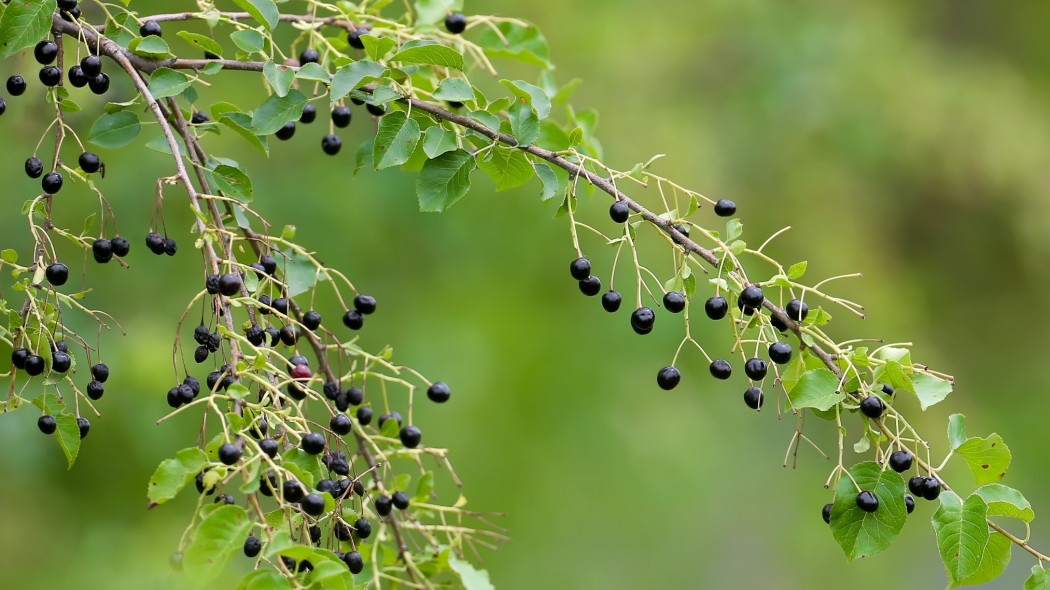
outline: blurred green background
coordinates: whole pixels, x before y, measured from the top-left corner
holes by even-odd
[[[969,0],[861,3],[755,0],[664,1],[650,5],[620,0],[467,1],[467,12],[521,17],[537,23],[548,37],[560,80],[586,79],[573,104],[599,109],[607,162],[622,169],[665,152],[656,170],[710,196],[735,199],[751,244],[790,224],[770,251],[785,263],[809,260],[809,279],[856,271],[865,278],[839,283],[837,292],[866,304],[868,320],[837,316],[834,335],[916,342],[915,358],[957,377],[956,394],[920,417],[916,403],[904,402],[917,427],[942,451],[948,413],[966,412],[971,434],[1001,433],[1013,451],[1014,463],[1004,482],[1025,492],[1039,514],[1048,510],[1045,345],[1050,319],[1042,306],[1050,279],[1050,108],[1050,49],[1044,41],[1050,3]],[[566,219],[552,220],[553,207],[541,205],[536,184],[498,195],[480,172],[470,195],[444,215],[417,213],[412,174],[396,171],[351,175],[354,149],[373,128],[360,112],[335,160],[317,150],[322,129],[303,125],[292,142],[273,142],[271,162],[224,136],[212,150],[238,159],[255,177],[258,209],[277,224],[297,224],[300,241],[380,300],[362,338],[374,350],[390,342],[399,361],[453,385],[453,403],[416,409],[428,443],[448,447],[473,508],[504,511],[515,541],[483,557],[500,590],[535,588],[689,588],[938,587],[945,580],[929,523],[934,506],[922,501],[892,549],[849,565],[819,516],[831,464],[804,448],[796,470],[780,467],[794,422],[747,412],[740,400],[745,381],[714,382],[697,354],[680,361],[684,381],[673,393],[657,390],[654,375],[673,355],[683,328],[663,311],[650,338],[633,334],[624,311],[612,317],[578,291],[565,269],[573,254]],[[101,184],[132,243],[131,270],[87,264],[91,305],[115,313],[130,336],[105,335],[103,352],[114,373],[77,465],[69,472],[57,444],[37,432],[33,409],[0,418],[0,556],[0,588],[184,588],[166,564],[192,509],[192,494],[147,513],[144,485],[159,461],[193,443],[197,421],[193,417],[154,426],[166,409],[171,344],[179,314],[200,283],[199,259],[186,230],[192,220],[177,189],[167,190],[167,225],[181,245],[176,258],[151,256],[143,245],[156,178],[171,173],[164,156],[135,148],[122,154],[102,152],[109,172]],[[0,129],[8,214],[0,220],[3,247],[27,253],[30,237],[15,209],[39,189],[20,169],[49,118],[35,91],[10,99]],[[78,228],[92,201],[83,187],[67,187],[55,202],[59,222]],[[248,74],[234,74],[234,101],[247,109],[257,103],[263,86]],[[581,199],[579,217],[611,232],[605,196]],[[1018,588],[1035,560],[1017,550],[1005,577],[988,587]],[[709,323],[697,322],[694,332],[715,356],[725,354],[729,341]],[[101,103],[80,92],[86,111],[69,119],[85,132]],[[1033,546],[1050,550],[1049,516],[1034,521]],[[143,13],[193,9],[193,3],[134,2]],[[584,244],[599,269],[608,269],[612,255],[593,241]],[[811,420],[809,433],[830,449],[831,427]],[[969,475],[954,468],[947,475],[968,493]],[[130,99],[130,87],[118,82],[108,100]],[[698,223],[720,224],[706,208],[696,215]],[[13,59],[0,67],[4,78],[18,66]],[[148,127],[135,147],[157,134]],[[651,204],[659,196],[633,191]]]

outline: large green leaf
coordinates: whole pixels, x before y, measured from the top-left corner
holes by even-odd
[[[252,129],[255,134],[268,135],[276,132],[287,122],[299,119],[307,100],[300,90],[292,89],[284,96],[271,95],[255,112],[252,118]]]
[[[495,183],[498,191],[515,188],[525,183],[535,174],[535,170],[527,157],[521,150],[514,148],[506,148],[497,146],[489,151],[478,163],[478,167],[487,173]]]
[[[252,183],[250,178],[244,171],[232,166],[222,164],[207,172],[212,185],[222,191],[224,195],[245,203],[250,203],[252,199]]]
[[[373,148],[373,164],[376,170],[403,164],[408,161],[418,144],[420,136],[420,129],[418,123],[409,117],[402,111],[394,111],[381,118]]]
[[[843,399],[843,395],[837,392],[839,380],[830,370],[822,368],[806,371],[788,392],[788,397],[795,408],[811,407],[821,411],[825,411],[830,409]]]
[[[138,37],[132,40],[128,45],[128,49],[135,54],[150,59],[160,59],[171,55],[170,49],[166,42],[161,37],[152,35],[145,37]]]
[[[989,531],[986,521],[987,505],[979,495],[972,495],[964,502],[953,491],[945,491],[940,494],[940,506],[934,515],[932,521],[940,554],[944,563],[949,580],[953,585],[957,585],[977,571],[988,541]]]
[[[905,485],[902,476],[891,470],[884,470],[874,461],[858,463],[849,469],[851,477],[842,477],[836,487],[835,498],[830,521],[833,536],[842,548],[848,560],[864,557],[888,548],[904,526],[907,514],[904,499]],[[874,492],[879,501],[878,509],[874,512],[866,512],[856,505],[858,491],[854,484],[855,480],[862,490]]]
[[[259,150],[265,155],[269,155],[267,138],[259,136],[252,132],[251,127],[251,117],[245,113],[239,112],[227,112],[218,117],[219,123],[229,128],[242,137]]]
[[[440,212],[445,210],[466,194],[470,186],[470,174],[476,167],[473,155],[465,150],[459,149],[444,154],[426,162],[417,179],[416,188],[421,212]]]
[[[500,82],[519,98],[525,100],[529,105],[535,109],[537,116],[540,120],[547,118],[550,112],[551,106],[550,98],[543,89],[537,86],[521,80],[501,80]]]
[[[389,61],[409,64],[434,65],[462,70],[464,65],[463,56],[453,48],[430,41],[421,41],[407,44],[398,52],[391,57]]]
[[[950,382],[925,373],[918,373],[911,376],[911,380],[915,393],[919,399],[922,410],[925,410],[929,407],[945,399],[952,391],[952,386]]]
[[[1013,541],[996,531],[991,531],[978,567],[975,572],[961,581],[959,585],[967,586],[984,584],[998,577],[1004,572],[1010,561]]]
[[[496,25],[499,34],[487,27],[479,37],[478,44],[489,57],[499,57],[511,59],[534,65],[550,68],[549,52],[546,40],[535,25],[531,25],[527,27],[511,22],[501,22]]]
[[[285,280],[288,286],[288,294],[293,297],[310,289],[318,282],[327,280],[324,274],[320,273],[310,260],[304,256],[291,250],[287,250],[280,267],[284,274]]]
[[[373,35],[362,35],[358,38],[364,46],[366,55],[372,60],[377,62],[397,44],[395,40],[388,37],[380,37]]]
[[[386,67],[371,61],[363,60],[349,64],[338,69],[334,74],[331,87],[331,102],[335,103],[362,85],[381,76],[385,71]]]
[[[77,417],[71,414],[60,414],[55,416],[57,424],[56,435],[59,445],[67,458],[68,468],[72,467],[78,455],[79,449],[81,442],[79,427],[77,423]]]
[[[992,434],[985,438],[971,437],[954,451],[963,457],[974,475],[977,485],[998,482],[1005,474],[1011,461],[1011,454],[1009,449],[998,434]]]
[[[235,505],[224,505],[214,510],[201,521],[183,557],[183,567],[188,577],[200,586],[216,577],[225,567],[230,558],[242,547],[251,527],[251,520],[243,508]]]
[[[258,22],[263,25],[268,29],[272,29],[277,25],[279,18],[279,11],[273,0],[233,0],[236,4],[251,15]]]
[[[462,79],[456,78],[442,78],[432,96],[438,100],[453,101],[457,101],[461,102],[475,99],[475,93],[470,83]]]
[[[204,451],[196,447],[192,447],[181,450],[172,458],[162,461],[150,479],[147,492],[150,506],[162,504],[174,498],[183,487],[200,472],[209,461]]]
[[[283,97],[287,95],[295,78],[296,73],[291,67],[283,65],[277,65],[274,61],[269,61],[264,64],[263,71],[265,79],[278,97]]]
[[[1042,568],[1041,564],[1038,564],[1032,567],[1031,574],[1024,584],[1024,590],[1050,590],[1050,578],[1048,578],[1046,570]]]
[[[4,59],[34,45],[47,35],[52,23],[52,16],[56,9],[56,0],[22,0],[9,3],[0,18],[0,60]]]
[[[521,101],[516,101],[508,110],[512,133],[519,144],[525,146],[533,144],[539,139],[540,133],[540,123],[534,109],[527,104]]]
[[[175,96],[181,93],[191,85],[191,80],[185,73],[167,68],[162,67],[154,71],[150,78],[149,89],[154,98],[159,98]]]
[[[178,31],[176,34],[199,49],[204,52],[209,52],[219,56],[222,56],[222,46],[210,38],[203,35],[186,31]]]
[[[998,483],[982,485],[974,492],[983,498],[988,505],[988,516],[1005,516],[1029,522],[1034,519],[1034,512],[1026,498],[1017,490]]]
[[[914,393],[915,389],[911,379],[904,371],[903,366],[897,361],[890,360],[883,365],[878,367],[874,373],[874,379],[890,385],[899,390],[908,391]]]
[[[291,583],[286,577],[273,569],[267,568],[250,571],[237,587],[237,590],[289,590],[292,588]]]
[[[107,113],[100,116],[94,123],[89,131],[88,140],[98,146],[113,149],[123,147],[136,138],[142,128],[138,118],[134,112],[125,110],[114,113]]]
[[[456,134],[452,131],[444,130],[438,125],[427,128],[424,136],[423,149],[427,157],[432,159],[444,153],[457,149]]]

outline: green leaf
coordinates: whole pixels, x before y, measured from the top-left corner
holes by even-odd
[[[811,407],[821,411],[827,411],[843,400],[842,394],[838,393],[839,380],[830,370],[822,368],[806,371],[788,392],[788,397],[795,408]]]
[[[489,57],[501,57],[547,68],[551,67],[549,59],[549,52],[546,40],[535,26],[522,26],[516,23],[506,22],[500,22],[496,26],[500,34],[486,27],[478,40],[478,44]]]
[[[537,176],[541,181],[542,185],[541,198],[543,202],[547,201],[560,193],[560,184],[557,176],[549,165],[545,163],[535,163],[534,168]]]
[[[0,259],[7,263],[14,264],[17,262],[18,256],[17,252],[12,249],[4,249],[0,254]]]
[[[442,78],[432,96],[437,100],[465,102],[466,101],[475,100],[475,94],[471,85],[466,81],[459,78]]]
[[[444,130],[438,126],[432,126],[427,129],[423,141],[423,149],[427,157],[432,159],[444,153],[457,149],[456,132]]]
[[[540,136],[540,124],[534,109],[528,105],[520,101],[516,101],[508,110],[509,119],[511,124],[512,133],[520,145],[530,145],[536,142]]]
[[[1024,584],[1024,590],[1050,590],[1050,579],[1049,581],[1046,572],[1042,567],[1040,563],[1031,568],[1031,574]]]
[[[252,199],[252,183],[250,177],[244,172],[237,168],[223,164],[218,166],[208,174],[212,184],[229,197],[245,203],[250,203]]]
[[[550,112],[551,106],[550,98],[543,89],[535,85],[519,80],[514,81],[506,80],[500,80],[500,83],[509,89],[520,99],[524,99],[531,107],[535,109],[537,117],[542,120],[547,118]]]
[[[319,82],[327,85],[331,80],[331,76],[325,68],[317,63],[310,63],[304,64],[295,75],[295,80],[305,80]]]
[[[469,562],[460,559],[453,554],[450,554],[448,560],[450,567],[459,577],[465,590],[496,590],[490,580],[488,572],[484,570],[478,570]]]
[[[0,17],[0,61],[25,49],[33,46],[48,34],[52,23],[52,16],[56,9],[56,0],[22,0],[10,2]]]
[[[966,441],[965,424],[965,416],[961,414],[954,414],[949,417],[948,438],[950,450],[954,451]]]
[[[174,498],[183,487],[201,471],[209,461],[204,451],[196,447],[192,447],[181,450],[172,458],[162,461],[150,479],[147,492],[150,506],[162,504]]]
[[[258,22],[263,25],[268,29],[272,29],[277,26],[279,18],[279,12],[277,7],[273,0],[233,0],[237,5],[247,12]]]
[[[292,297],[305,292],[314,286],[317,282],[326,280],[325,275],[321,274],[309,259],[291,250],[287,250],[282,264],[282,268],[289,291],[288,295]]]
[[[252,132],[250,128],[251,124],[251,117],[244,113],[238,112],[227,112],[217,119],[219,123],[229,128],[242,137],[264,154],[269,156],[268,149],[268,142],[265,137],[261,137]]]
[[[889,361],[894,361],[906,366],[910,366],[912,364],[910,356],[910,350],[902,347],[882,347],[875,356],[878,358]]]
[[[366,55],[372,60],[377,62],[397,44],[395,40],[387,37],[380,37],[373,35],[361,35],[359,38],[364,46]]]
[[[235,505],[224,505],[214,510],[201,521],[183,557],[183,566],[187,576],[201,586],[219,575],[225,567],[230,558],[241,549],[251,527],[251,521],[243,508]]]
[[[453,48],[431,41],[421,41],[407,44],[398,52],[391,57],[389,61],[410,64],[434,65],[462,70],[464,65],[463,56]]]
[[[478,167],[487,173],[494,180],[498,192],[520,186],[529,180],[536,171],[522,150],[514,148],[495,147],[478,162]]]
[[[420,135],[420,129],[418,124],[415,120],[410,118],[402,111],[394,111],[381,118],[373,148],[373,164],[376,170],[403,164],[409,160],[419,141]]]
[[[874,379],[893,386],[895,389],[908,391],[914,393],[914,386],[911,379],[905,374],[902,366],[898,361],[886,361],[884,365],[877,367],[874,373]]]
[[[415,19],[416,23],[436,23],[445,19],[449,11],[461,11],[463,8],[463,0],[417,0],[413,3],[415,10]]]
[[[58,104],[59,108],[64,112],[69,113],[73,113],[81,111],[82,109],[77,103],[72,100],[68,99],[63,99]]]
[[[911,380],[915,393],[919,399],[921,408],[924,411],[929,407],[945,399],[952,391],[952,386],[950,382],[933,376],[926,373],[918,373],[911,376]]]
[[[72,467],[78,455],[79,449],[81,442],[79,427],[75,416],[71,414],[61,414],[56,416],[57,428],[55,434],[59,444],[67,459],[68,465],[68,469]]]
[[[142,128],[136,113],[129,111],[121,111],[113,114],[104,114],[95,121],[89,132],[88,140],[98,146],[111,149],[123,147],[136,138]]]
[[[299,90],[294,89],[289,91],[287,95],[283,97],[272,95],[256,110],[252,118],[252,131],[257,134],[268,135],[277,132],[285,123],[298,119],[301,115],[307,99]]]
[[[359,87],[381,76],[386,68],[375,62],[365,60],[351,63],[338,69],[333,76],[330,95],[333,104],[340,100]]]
[[[179,31],[175,34],[204,52],[209,52],[216,55],[222,56],[222,46],[210,38],[199,34],[186,31]]]
[[[296,74],[294,70],[288,66],[282,65],[277,65],[274,61],[269,61],[264,64],[263,71],[264,76],[276,95],[279,97],[283,97],[287,95],[295,78]]]
[[[353,588],[353,578],[345,564],[337,560],[323,560],[314,562],[314,568],[311,573],[309,578],[313,584],[317,584],[319,588],[324,588],[327,590],[344,590]]]
[[[1022,520],[1029,523],[1035,516],[1030,504],[1019,491],[1004,485],[996,483],[982,485],[974,492],[983,498],[988,505],[988,516],[1005,516]]]
[[[417,179],[416,188],[421,212],[441,212],[445,210],[466,194],[470,186],[470,174],[476,167],[473,155],[465,150],[459,149],[439,156],[426,162]]]
[[[965,459],[975,477],[976,485],[998,482],[1005,474],[1011,461],[1011,453],[999,435],[993,433],[986,438],[971,437],[954,451]]]
[[[160,36],[151,36],[144,37],[137,37],[128,44],[128,49],[133,53],[140,56],[152,59],[157,59],[166,57],[171,54],[170,49],[165,41]]]
[[[848,561],[880,552],[890,546],[905,524],[906,510],[904,499],[905,485],[902,476],[891,470],[884,470],[874,461],[866,461],[849,468],[850,477],[842,477],[837,484],[831,516],[832,535],[842,548]],[[874,492],[879,501],[878,509],[874,512],[863,511],[855,504],[858,492],[854,484],[854,479],[861,489]]]
[[[943,491],[940,496],[940,506],[932,518],[939,551],[951,584],[958,585],[963,580],[977,571],[989,536],[986,520],[987,506],[980,496],[972,495],[964,502],[953,491]]]
[[[236,590],[289,590],[292,588],[291,583],[286,577],[273,569],[263,569],[253,570],[248,573],[238,586]]]
[[[807,269],[808,262],[804,261],[792,265],[788,270],[788,279],[794,280],[802,277]]]
[[[159,68],[151,75],[150,80],[149,88],[154,98],[161,98],[175,96],[181,93],[191,85],[191,80],[187,75],[182,72],[162,67]]]
[[[237,47],[246,52],[251,53],[259,52],[263,50],[265,46],[265,39],[259,31],[252,29],[246,29],[231,33],[230,36],[231,39]]]
[[[995,531],[991,531],[977,570],[959,583],[964,586],[979,585],[989,582],[1003,574],[1011,559],[1012,540]]]
[[[415,494],[415,500],[423,502],[428,501],[430,495],[434,488],[434,475],[432,471],[428,471],[422,475],[417,483],[417,486]]]

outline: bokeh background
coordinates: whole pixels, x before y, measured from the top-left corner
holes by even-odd
[[[1050,507],[1050,486],[1046,486],[1048,383],[1045,377],[1050,238],[1050,75],[1045,30],[1050,3],[964,0],[858,2],[756,0],[629,2],[622,0],[473,0],[466,11],[522,17],[538,24],[547,36],[560,80],[586,79],[573,103],[601,111],[600,135],[609,164],[623,168],[665,152],[656,170],[711,196],[734,199],[752,244],[791,224],[770,250],[785,263],[808,260],[810,279],[860,271],[864,279],[840,283],[839,292],[868,306],[864,322],[837,313],[834,335],[915,342],[915,357],[957,377],[957,393],[922,416],[906,401],[918,427],[942,450],[948,413],[966,412],[971,434],[1002,433],[1015,458],[1004,483],[1023,490],[1040,515]],[[271,162],[226,137],[214,144],[243,163],[255,177],[258,209],[276,222],[297,224],[301,241],[380,300],[380,312],[369,320],[362,341],[375,349],[390,342],[399,360],[455,387],[452,404],[416,409],[428,442],[449,447],[473,508],[504,511],[515,541],[483,558],[500,590],[535,588],[688,588],[939,587],[944,579],[929,523],[934,507],[922,501],[895,545],[884,553],[848,565],[819,516],[829,463],[804,448],[796,470],[780,466],[794,422],[747,412],[740,400],[743,379],[715,383],[696,354],[681,361],[684,381],[673,393],[657,389],[654,375],[672,356],[683,328],[661,311],[654,334],[641,339],[629,329],[626,311],[612,317],[578,291],[565,269],[573,256],[567,222],[538,200],[538,183],[500,194],[479,172],[470,195],[444,215],[418,213],[410,172],[352,173],[354,148],[373,128],[359,114],[335,160],[317,150],[321,128],[302,127],[291,143],[274,142]],[[116,313],[130,336],[106,335],[104,352],[113,372],[98,418],[71,472],[54,441],[37,433],[32,409],[0,418],[0,587],[13,589],[104,588],[113,590],[186,587],[167,567],[194,500],[187,496],[147,513],[144,486],[158,462],[195,440],[194,418],[153,425],[166,409],[171,343],[180,312],[200,284],[199,260],[187,231],[191,218],[176,190],[169,190],[168,226],[181,245],[178,257],[153,257],[142,246],[157,176],[171,174],[164,156],[136,148],[125,154],[102,152],[109,168],[103,186],[132,242],[131,270],[72,261],[75,274],[87,266],[92,305]],[[7,215],[0,218],[1,246],[26,252],[30,237],[15,209],[38,190],[20,168],[49,119],[32,93],[10,100],[0,126]],[[68,188],[56,201],[67,224],[77,228],[87,192]],[[1035,560],[1015,549],[1013,564],[994,588],[1018,588]],[[607,197],[583,198],[579,217],[608,230]],[[247,109],[257,103],[262,88],[246,74],[232,99]],[[725,353],[729,341],[702,321],[695,332],[714,354]],[[80,92],[86,112],[69,119],[85,131],[101,104]],[[193,3],[135,1],[142,12],[193,9]],[[1050,549],[1047,515],[1034,520],[1033,545]],[[584,242],[599,268],[608,269],[612,253]],[[810,421],[812,435],[830,443],[829,425]],[[969,475],[954,468],[947,473],[967,492]],[[112,101],[129,98],[128,86],[116,83]],[[14,59],[0,66],[4,78],[18,67]],[[230,587],[238,571],[213,586]],[[696,220],[720,223],[706,210]],[[135,148],[157,133],[148,127]]]

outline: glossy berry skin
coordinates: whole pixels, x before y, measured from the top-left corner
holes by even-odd
[[[679,384],[681,377],[679,370],[675,367],[669,366],[661,369],[658,373],[657,378],[657,382],[660,388],[664,390],[672,390]]]
[[[857,495],[856,502],[857,506],[863,511],[871,513],[875,512],[879,506],[879,502],[877,497],[873,492],[865,490],[861,492]]]
[[[308,103],[304,105],[302,113],[300,117],[299,122],[306,124],[312,123],[316,120],[317,112],[316,108],[312,103]]]
[[[356,406],[360,405],[364,399],[364,392],[360,388],[354,387],[350,387],[344,392],[346,397],[347,402],[351,405]]]
[[[204,113],[200,111],[194,111],[191,117],[191,124],[196,125],[201,125],[210,121],[210,118]]]
[[[11,360],[16,369],[25,369],[27,360],[30,355],[28,349],[19,347],[21,348],[16,348],[12,351]]]
[[[713,320],[718,320],[722,319],[727,315],[729,307],[726,299],[720,296],[715,296],[708,299],[705,303],[705,312],[708,317]]]
[[[275,132],[275,136],[282,141],[290,139],[294,136],[296,129],[296,124],[292,121],[287,121],[281,128]]]
[[[310,330],[313,331],[319,328],[321,324],[322,317],[320,313],[311,309],[303,315],[302,322],[305,327]]]
[[[104,395],[104,385],[100,382],[96,380],[91,380],[86,387],[86,393],[90,399],[98,401]]]
[[[895,391],[894,387],[888,384],[883,384],[882,388],[882,392],[887,395],[892,397],[894,395]]]
[[[941,486],[939,481],[932,477],[926,477],[922,483],[921,494],[923,498],[931,501],[937,499],[941,492]]]
[[[917,496],[922,497],[923,486],[926,476],[917,475],[911,477],[908,482],[908,489],[912,494]]]
[[[781,333],[787,332],[788,328],[787,324],[782,321],[775,315],[771,314],[769,318],[771,325]]]
[[[357,410],[356,416],[358,420],[362,427],[368,426],[371,422],[373,415],[373,410],[369,407],[362,407]]]
[[[570,273],[573,278],[579,281],[581,281],[589,277],[591,273],[591,265],[588,259],[581,257],[574,260],[570,263]]]
[[[61,189],[63,185],[63,178],[60,172],[51,172],[45,175],[44,175],[41,181],[41,187],[45,193],[53,195],[58,193]]]
[[[267,438],[260,441],[259,444],[261,451],[270,457],[274,458],[279,450],[279,446],[276,440],[269,438]]]
[[[880,418],[885,410],[885,405],[881,399],[874,395],[870,395],[860,402],[860,409],[863,414],[869,418],[876,419]]]
[[[734,202],[726,199],[720,199],[715,203],[714,208],[716,215],[723,217],[728,217],[734,215],[736,212],[736,206]]]
[[[149,232],[146,236],[146,245],[148,249],[156,255],[160,255],[164,253],[164,249],[163,238],[155,232]]]
[[[81,440],[82,439],[86,438],[91,426],[90,421],[85,418],[80,417],[76,419],[78,427]]]
[[[729,362],[725,360],[719,359],[713,361],[710,365],[710,372],[713,377],[722,380],[728,379],[732,373],[732,368]]]
[[[409,507],[410,499],[407,493],[401,491],[397,491],[392,496],[392,502],[397,509],[404,510]]]
[[[114,255],[121,257],[126,256],[130,250],[130,244],[128,240],[121,236],[116,236],[111,241],[112,248]]]
[[[352,330],[360,330],[363,326],[363,316],[358,310],[354,309],[355,310],[348,310],[344,315],[342,319],[343,322],[346,327]]]
[[[321,146],[325,154],[334,156],[334,155],[338,154],[341,148],[342,144],[341,138],[333,134],[327,134],[322,139]]]
[[[617,223],[625,223],[628,219],[630,214],[630,210],[627,204],[622,201],[615,201],[610,207],[609,213],[612,220]]]
[[[174,256],[177,251],[177,245],[174,239],[167,237],[163,238],[163,253],[169,256]]]
[[[283,499],[289,502],[298,502],[302,500],[306,494],[306,490],[301,482],[294,480],[286,480],[283,484],[281,490]]]
[[[467,25],[467,19],[462,13],[451,13],[445,20],[445,27],[450,33],[457,34],[461,34],[465,29]]]
[[[304,512],[309,515],[314,516],[320,516],[324,511],[324,499],[320,494],[314,493],[310,493],[304,497],[300,504]]]
[[[256,536],[249,536],[244,543],[243,550],[245,556],[252,558],[258,556],[262,548],[262,542]]]
[[[337,434],[343,436],[349,434],[352,430],[352,420],[344,414],[335,414],[330,421],[330,429]]]
[[[617,291],[611,290],[602,295],[601,301],[603,307],[607,312],[612,313],[616,312],[620,308],[622,301],[622,295]]]
[[[756,381],[761,380],[766,376],[768,367],[766,362],[759,358],[752,358],[745,362],[745,374],[752,380]]]
[[[291,372],[291,376],[296,379],[308,379],[312,374],[312,373],[308,366],[304,364],[298,364],[293,367]]]
[[[427,395],[430,400],[439,403],[446,403],[450,398],[451,392],[449,386],[444,382],[435,382],[427,389]]]
[[[240,292],[241,288],[241,279],[238,275],[231,273],[227,273],[219,276],[219,289],[222,294],[228,297],[234,296]]]
[[[142,37],[155,36],[162,37],[162,29],[160,24],[152,20],[146,20],[140,27],[140,34]]]
[[[89,81],[89,87],[92,92],[97,95],[101,95],[106,93],[110,86],[110,78],[107,74],[103,72]]]
[[[107,365],[99,363],[90,367],[90,372],[94,380],[104,384],[107,381],[110,371]]]
[[[639,307],[631,314],[631,324],[635,331],[641,333],[646,333],[653,328],[655,321],[655,314],[651,308],[647,307]]]
[[[55,262],[46,267],[45,272],[45,276],[49,283],[54,286],[60,286],[65,284],[68,280],[69,270],[66,264],[59,262]]]
[[[762,289],[756,286],[749,286],[742,291],[739,298],[741,303],[747,308],[756,309],[760,307],[764,299],[764,295]]]
[[[830,518],[833,507],[833,504],[830,503],[823,506],[822,511],[822,517],[825,522],[830,524]]]
[[[82,152],[78,158],[78,164],[83,171],[87,173],[93,173],[98,172],[101,166],[100,158],[95,154],[88,152]]]
[[[34,56],[37,62],[42,65],[47,65],[53,63],[57,57],[58,53],[58,46],[54,41],[48,40],[42,40],[35,45],[34,52]]]
[[[3,114],[6,110],[6,103],[2,97],[0,97],[0,115],[4,115]]]
[[[39,355],[32,354],[27,357],[25,364],[25,372],[31,376],[37,376],[43,373],[46,366],[45,360]]]
[[[316,49],[308,48],[301,52],[299,58],[300,65],[305,65],[308,63],[318,63],[320,60],[320,54]]]
[[[912,495],[905,493],[904,498],[907,513],[910,514],[913,512],[915,505],[915,501]]]
[[[406,425],[400,431],[399,436],[402,444],[408,448],[415,448],[420,444],[422,436],[420,429],[413,425]]]
[[[744,394],[744,400],[746,405],[750,408],[755,410],[759,410],[763,404],[764,400],[764,395],[761,389],[756,387],[750,387]]]
[[[95,241],[92,245],[92,251],[94,259],[99,263],[108,263],[112,258],[113,254],[111,241],[104,238],[95,240]]]
[[[79,66],[80,65],[84,75],[90,78],[94,78],[102,73],[102,62],[99,56],[93,55],[88,55],[81,59]]]
[[[346,553],[342,556],[342,560],[347,566],[349,570],[352,574],[357,574],[364,570],[364,561],[362,555],[357,551],[351,551]]]
[[[364,45],[360,38],[361,36],[369,33],[369,29],[364,27],[357,27],[356,30],[349,32],[347,39],[350,46],[356,49],[364,49]]]
[[[303,437],[301,443],[302,449],[307,453],[313,455],[321,454],[325,447],[325,440],[322,434],[314,432],[310,432]]]
[[[64,373],[70,369],[72,361],[70,356],[67,352],[57,351],[53,353],[52,364],[52,370],[58,373]]]
[[[349,107],[342,105],[335,107],[331,112],[331,119],[335,127],[340,128],[344,128],[350,125],[352,116],[352,113]]]
[[[902,473],[910,469],[913,463],[913,455],[907,450],[902,449],[895,452],[890,455],[889,462],[890,467],[895,471],[899,473]]]
[[[390,498],[386,496],[378,496],[373,501],[373,505],[377,513],[381,516],[386,516],[392,511],[392,502]]]
[[[233,465],[239,461],[242,455],[242,449],[238,446],[232,443],[223,443],[218,450],[218,456],[221,462],[226,465]]]
[[[356,520],[354,524],[355,533],[359,539],[366,539],[372,534],[372,523],[367,519],[362,517]]]
[[[46,66],[40,70],[38,76],[41,83],[48,87],[53,87],[59,84],[62,76],[61,72],[56,66]]]
[[[768,352],[771,361],[779,365],[787,364],[790,360],[792,355],[792,348],[787,342],[776,342],[769,347]]]
[[[353,303],[356,310],[365,315],[369,315],[376,312],[377,302],[374,296],[363,294],[359,294],[354,297]]]
[[[299,338],[300,332],[298,327],[288,324],[283,326],[279,331],[281,342],[287,346],[294,346]]]
[[[672,291],[664,294],[663,299],[663,306],[669,311],[673,313],[679,313],[685,309],[686,301],[684,294],[676,291]]]
[[[43,415],[38,418],[37,424],[38,428],[42,433],[50,435],[56,431],[57,427],[57,422],[54,416],[50,415]]]
[[[25,162],[24,168],[27,176],[33,179],[39,178],[43,173],[43,164],[41,160],[35,157],[30,157]]]
[[[82,88],[88,84],[91,78],[85,75],[80,65],[73,65],[67,72],[67,81],[76,88]]]
[[[596,276],[591,275],[585,279],[579,281],[579,288],[582,293],[587,296],[595,296],[600,292],[602,287],[601,280]]]
[[[27,86],[24,78],[20,75],[14,75],[9,77],[7,81],[6,86],[8,93],[13,96],[21,96],[25,91]]]
[[[789,301],[785,308],[785,312],[792,321],[800,322],[804,320],[808,317],[808,305],[797,299]]]
[[[381,105],[366,104],[366,110],[371,114],[376,117],[382,117],[385,113],[385,107]]]

